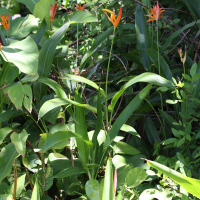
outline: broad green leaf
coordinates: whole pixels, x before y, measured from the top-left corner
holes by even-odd
[[[83,57],[81,61],[80,67],[82,68],[80,69],[84,68],[84,64],[85,65],[88,58],[95,52],[96,52],[97,49],[108,36],[109,38],[109,36],[113,31],[113,27],[112,27],[108,29],[105,32],[97,38],[89,50]]]
[[[67,74],[65,78],[64,76],[64,78],[74,81],[84,83],[89,85],[97,90],[101,89],[100,90],[100,91],[105,98],[105,93],[103,89],[102,88],[98,88],[100,87],[94,82],[86,78],[79,76],[68,74]]]
[[[10,120],[9,119],[23,114],[24,113],[20,110],[9,110],[11,111],[7,111],[0,114],[0,122],[2,122],[6,120]]]
[[[30,11],[32,13],[33,13],[35,5],[41,0],[27,0],[29,1],[25,0],[16,0],[16,1],[26,5]]]
[[[80,135],[69,131],[59,131],[55,133],[50,136],[46,141],[43,147],[40,152],[43,153],[52,148],[56,148],[60,149],[64,147],[68,144],[69,144],[69,139],[72,137],[81,137]]]
[[[168,195],[167,190],[160,191],[156,189],[148,189],[144,190],[141,194],[139,198],[139,200],[145,200],[143,199],[148,200],[156,199],[159,200],[169,200],[173,199],[170,197],[174,195],[173,194],[169,194]],[[184,200],[182,197],[181,200]],[[169,195],[169,199],[168,197]]]
[[[114,152],[117,154],[121,154],[134,155],[141,153],[136,149],[130,145],[124,142],[120,141],[116,143],[113,147]]]
[[[40,77],[49,77],[54,56],[55,51],[57,46],[59,42],[65,34],[69,26],[69,23],[66,23],[53,34],[45,43],[41,50],[39,55],[38,68],[38,74]],[[34,84],[34,95],[37,100],[41,100],[42,96],[46,94],[47,88],[47,86],[39,83],[38,82],[35,86]]]
[[[136,136],[140,137],[140,136],[137,132],[132,126],[125,124],[123,124],[121,128],[120,129],[120,130],[131,134]]]
[[[12,38],[17,40],[22,39],[28,36],[33,28],[38,26],[38,19],[34,17],[35,16],[29,14],[27,17],[19,17],[13,20],[13,21],[9,30],[9,36]]]
[[[144,169],[140,168],[141,167],[137,167],[135,168],[130,170],[127,175],[126,178],[126,182],[129,187],[135,187],[142,183],[148,176]]]
[[[58,173],[59,174],[54,175],[54,178],[62,178],[74,175],[76,174],[87,173],[87,170],[79,167],[70,167],[72,168],[68,168],[63,170]]]
[[[80,107],[85,108],[95,113],[97,113],[97,109],[87,104],[81,104],[77,102],[67,98],[56,98],[45,102],[40,109],[39,114],[39,118],[43,117],[46,113],[55,108],[63,105],[68,105],[70,104],[75,105]]]
[[[94,22],[98,22],[98,20],[94,15],[89,12],[83,11],[81,10],[80,10],[73,12],[74,13],[70,16],[69,21],[70,19],[70,24],[77,23],[87,23]]]
[[[3,194],[5,195],[0,195],[0,200],[13,200],[13,196],[8,194]]]
[[[150,48],[150,44],[148,30],[144,12],[143,11],[143,5],[142,7],[139,3],[136,8],[135,15],[135,25],[136,29],[137,43],[138,49],[146,49]],[[141,60],[143,65],[145,69],[146,70],[150,70],[150,66],[151,64],[150,59],[147,53],[143,50],[139,53],[141,53]]]
[[[9,143],[9,144],[2,148],[0,155],[0,184],[1,182],[5,177],[9,175],[12,169],[13,163],[14,163],[14,159],[19,155],[15,148],[14,144],[13,143]]]
[[[160,56],[160,63],[161,75],[164,75],[168,80],[172,81],[172,73],[167,63],[161,55]],[[157,70],[159,66],[158,63],[158,52],[156,50],[152,49],[145,49],[145,50],[148,54],[151,60],[157,68]]]
[[[25,186],[25,180],[26,174],[23,175],[18,178],[17,179],[17,187],[16,194],[16,198],[19,199],[23,190]],[[14,182],[10,187],[9,193],[12,194],[13,194],[14,190]]]
[[[105,173],[104,184],[103,193],[102,200],[113,200],[113,177],[112,162],[111,158],[109,157],[107,161],[106,169]]]
[[[31,200],[40,200],[39,186],[38,185],[37,181],[36,179],[35,183],[32,195]]]
[[[75,127],[75,132],[83,137],[83,139],[88,140],[89,140],[87,132],[87,130],[85,118],[85,113],[84,108],[83,108],[79,106],[75,106],[75,120],[76,118]],[[83,168],[85,168],[88,163],[89,153],[89,149],[87,145],[85,143],[81,138],[78,138],[76,139],[78,151],[79,157],[81,161]],[[82,103],[81,96],[76,89],[75,94],[75,100],[81,104]]]
[[[200,181],[196,179],[190,178],[182,174],[177,172],[177,171],[170,169],[170,168],[156,162],[148,160],[146,160],[148,164],[152,167],[156,169],[161,173],[162,173],[167,176],[174,181],[184,188],[188,192],[197,197],[200,198]]]
[[[100,195],[99,186],[100,186],[98,181],[94,179],[90,179],[92,180],[87,181],[85,185],[85,190],[87,195],[90,199],[91,200],[102,200],[100,199]]]
[[[54,7],[55,1],[56,0],[40,0],[37,4],[36,2],[33,13],[36,17],[38,17],[42,22],[45,18],[45,20],[47,24],[48,30],[50,27],[50,14],[49,14],[51,3]]]
[[[146,117],[145,120],[145,122],[144,127],[147,134],[147,136],[151,144],[154,145],[155,141],[156,142],[160,143],[161,141],[157,130],[155,126],[155,125],[150,117]]]
[[[23,87],[21,83],[19,82],[17,83],[16,83],[8,87],[8,94],[10,98],[10,99],[17,109],[20,109],[22,107],[22,103],[24,98]]]
[[[21,71],[26,74],[35,75],[37,72],[38,60],[38,56],[39,54],[37,46],[31,37],[27,37],[27,38],[21,41],[13,43],[8,46],[2,46],[2,51],[0,51],[0,53],[3,58],[6,62],[10,62],[16,65],[19,69]]]
[[[115,122],[107,135],[106,139],[104,143],[104,149],[107,149],[114,139],[118,133],[118,132],[122,126],[136,109],[137,109],[142,102],[143,100],[149,92],[151,88],[152,85],[150,84],[144,88],[127,106],[122,112],[119,116]]]
[[[22,155],[23,157],[25,156],[26,146],[26,141],[28,137],[28,136],[27,132],[23,129],[21,133],[20,134],[16,133],[17,132],[12,133],[11,138],[12,142],[15,146],[18,153]]]
[[[39,77],[38,73],[34,75],[25,75],[24,78],[21,79],[21,82],[24,83],[28,82],[32,82],[36,81]]]
[[[116,200],[123,200],[123,198],[126,188],[124,184],[123,187],[121,191],[119,193],[115,199]]]
[[[7,135],[11,132],[12,132],[12,129],[8,127],[4,127],[6,128],[1,128],[0,131],[0,143],[1,145],[3,141]]]

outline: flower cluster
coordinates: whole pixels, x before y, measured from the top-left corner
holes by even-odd
[[[8,33],[10,26],[10,19],[8,14],[5,18],[5,13],[3,16],[1,13],[1,18],[2,22],[1,23],[3,26],[7,31]]]

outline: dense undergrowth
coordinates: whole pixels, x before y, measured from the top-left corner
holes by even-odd
[[[147,0],[120,0],[116,1],[96,0],[2,0],[0,4],[1,21],[0,38],[0,141],[0,199],[43,200],[85,199],[90,200],[128,200],[132,199],[147,200],[155,199],[162,200],[194,200],[200,198],[200,173],[199,169],[200,157],[199,139],[200,135],[199,121],[200,117],[200,73],[199,52],[200,44],[199,40],[200,26],[200,0],[153,1]]]

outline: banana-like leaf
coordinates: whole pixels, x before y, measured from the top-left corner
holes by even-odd
[[[16,1],[26,5],[30,11],[32,13],[33,13],[35,5],[41,0],[27,0],[29,1],[25,0],[16,0]]]

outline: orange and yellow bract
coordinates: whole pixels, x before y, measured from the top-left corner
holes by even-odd
[[[166,11],[161,9],[163,8],[159,8],[159,3],[157,0],[157,5],[154,5],[153,8],[150,9],[150,14],[149,15],[145,15],[147,16],[151,18],[152,19],[147,20],[147,22],[156,20],[156,23],[158,23],[158,19],[161,17],[161,13],[165,12]]]
[[[77,4],[75,4],[76,8],[76,10],[80,10],[84,11],[85,7],[85,3],[82,8],[80,3],[79,5]]]
[[[57,7],[57,3],[55,3],[54,7],[51,3],[50,11],[49,13],[50,15],[50,22],[52,23],[54,19]]]
[[[116,20],[115,10],[113,7],[113,12],[107,9],[103,9],[103,11],[107,16],[109,20],[113,23],[115,29],[118,24],[121,18],[122,14],[122,7],[121,5],[119,12],[117,19]],[[108,16],[106,12],[110,13],[111,15],[111,17]]]
[[[178,52],[180,56],[182,62],[185,63],[187,55],[187,48],[185,44],[185,54],[183,58],[182,48],[178,49]]]
[[[1,13],[1,18],[2,22],[1,23],[3,26],[7,31],[8,33],[10,26],[10,19],[8,14],[5,18],[5,13],[3,16]]]

